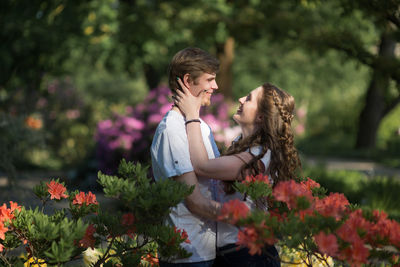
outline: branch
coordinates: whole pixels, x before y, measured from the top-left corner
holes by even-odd
[[[98,260],[94,266],[94,267],[98,267],[102,266],[103,262],[104,264],[107,259],[108,259],[108,255],[107,255],[109,252],[112,246],[114,241],[117,238],[114,236],[113,235],[112,239],[109,244],[105,252],[102,257]]]
[[[383,112],[383,114],[384,116],[397,106],[399,103],[400,105],[400,93],[399,96],[392,101],[387,105],[386,106]]]
[[[4,253],[0,253],[0,257],[3,261],[3,262],[9,266],[9,267],[13,267],[12,266],[8,261],[7,258],[2,254]]]

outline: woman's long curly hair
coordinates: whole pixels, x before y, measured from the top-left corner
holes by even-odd
[[[295,102],[293,97],[289,94],[269,83],[262,84],[262,96],[258,102],[258,114],[263,119],[258,124],[255,131],[252,135],[245,138],[241,138],[230,146],[225,154],[230,155],[236,154],[247,150],[251,147],[257,146],[261,146],[262,150],[259,155],[255,155],[249,163],[244,165],[241,171],[242,178],[248,173],[255,175],[262,172],[258,164],[259,161],[269,149],[271,152],[271,160],[268,168],[268,172],[273,181],[273,185],[276,185],[279,181],[293,179],[296,177],[296,171],[301,169],[301,163],[296,149],[294,146],[294,137],[292,132],[291,125],[294,115]],[[227,193],[233,193],[234,191],[232,186],[233,182],[227,182],[225,189]]]

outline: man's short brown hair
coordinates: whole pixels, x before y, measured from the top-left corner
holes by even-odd
[[[187,73],[189,74],[192,81],[195,81],[198,77],[204,73],[214,74],[218,72],[219,66],[219,61],[215,57],[211,55],[207,52],[199,48],[192,47],[188,47],[180,51],[173,57],[169,66],[169,86],[172,91],[175,91],[180,86],[177,82],[177,77],[183,79],[183,76]]]

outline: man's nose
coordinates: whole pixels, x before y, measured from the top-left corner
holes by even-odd
[[[215,80],[212,85],[212,89],[215,90],[219,89],[217,84]]]
[[[238,99],[239,103],[242,104],[244,103],[244,98],[246,97],[242,97]]]

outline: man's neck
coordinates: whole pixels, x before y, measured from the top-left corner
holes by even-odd
[[[172,110],[176,111],[177,112],[182,115],[183,115],[179,108],[178,107],[174,105],[171,109]]]

